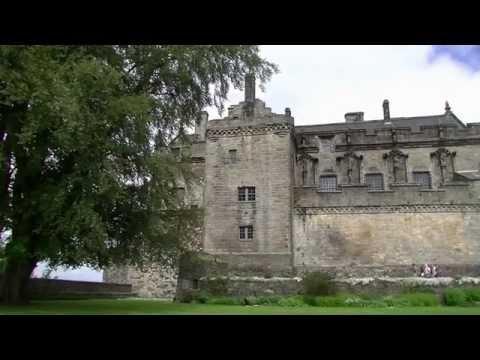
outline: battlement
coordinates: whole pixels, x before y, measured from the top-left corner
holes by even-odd
[[[335,151],[346,151],[347,148],[351,150],[387,149],[397,146],[401,148],[451,146],[480,144],[480,123],[474,123],[462,128],[450,125],[412,127],[373,128],[347,129],[343,128],[335,129],[331,127],[324,130],[320,127],[309,131],[302,127],[295,127],[297,148],[304,147],[313,148],[308,152],[318,151],[319,138],[329,138],[333,140],[335,147]]]

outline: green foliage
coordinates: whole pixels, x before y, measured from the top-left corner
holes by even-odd
[[[204,303],[222,305],[274,306],[289,307],[309,306],[314,307],[350,307],[355,308],[362,307],[371,308],[394,307],[400,308],[419,307],[437,307],[442,305],[440,298],[437,294],[429,292],[425,293],[416,293],[410,292],[406,293],[384,296],[369,294],[353,295],[355,294],[341,294],[325,296],[300,295],[294,296],[250,296],[245,298],[221,296],[222,297],[210,297],[205,294],[198,294],[189,298],[188,302]],[[451,306],[462,306],[475,303],[480,300],[480,289],[473,288],[469,289],[447,289],[444,294],[446,300],[445,304]]]
[[[188,185],[193,177],[188,162],[178,162],[167,149],[173,139],[188,140],[184,135],[193,124],[199,112],[207,106],[214,105],[221,111],[230,86],[240,89],[246,72],[253,72],[263,84],[278,68],[260,57],[258,46],[143,46],[0,46],[0,235],[6,229],[12,231],[4,255],[13,263],[47,261],[52,265],[107,267],[114,264],[143,266],[151,261],[174,265],[178,253],[189,247],[200,223],[199,212],[183,206],[177,197],[175,182],[182,177]]]
[[[402,289],[402,292],[406,294],[413,293],[424,293],[435,294],[435,290],[433,288],[426,286],[409,286]]]
[[[300,307],[308,305],[304,302],[303,296],[292,296],[290,297],[285,297],[280,299],[277,303],[278,306],[287,307]]]
[[[329,275],[321,272],[312,272],[306,274],[303,279],[304,294],[309,296],[332,295],[336,293],[335,285]]]
[[[213,298],[208,298],[206,301],[207,304],[224,305],[244,305],[244,301],[242,299],[235,297],[211,297]]]
[[[407,294],[402,294],[394,296],[388,296],[383,298],[383,301],[389,306],[404,306],[408,307],[412,306],[416,307],[427,306],[437,306],[441,305],[439,297],[433,293],[411,293]]]
[[[5,270],[6,265],[6,261],[3,248],[0,247],[0,274],[4,272]]]
[[[453,288],[448,288],[444,290],[443,296],[443,300],[446,306],[463,306],[467,305],[467,297],[465,292],[463,289]]]
[[[215,296],[224,296],[228,294],[228,284],[229,280],[225,278],[216,278],[214,279],[210,279],[206,280],[206,290],[210,295]]]
[[[464,291],[466,299],[467,302],[471,303],[480,302],[480,288],[465,288]]]
[[[277,305],[282,298],[281,296],[261,296],[257,297],[253,296],[251,296],[244,299],[245,306],[246,305]]]

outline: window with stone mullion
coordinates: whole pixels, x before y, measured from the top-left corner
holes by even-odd
[[[431,188],[431,180],[430,173],[428,172],[415,172],[413,173],[414,181],[415,183],[422,186],[423,188],[427,188],[427,189]]]
[[[321,191],[329,192],[333,192],[337,191],[337,178],[334,174],[333,176],[327,175],[329,176],[320,176],[320,187]]]
[[[381,174],[368,174],[365,176],[367,187],[368,185],[368,190],[373,191],[380,191],[384,190],[383,175]]]

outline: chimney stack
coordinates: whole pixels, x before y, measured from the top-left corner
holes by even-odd
[[[345,115],[345,119],[347,123],[356,122],[360,122],[364,120],[364,112],[352,112],[350,113],[346,113]]]
[[[205,141],[207,128],[208,118],[209,117],[208,112],[204,111],[202,111],[197,119],[195,125],[195,133],[197,141]]]
[[[251,73],[245,76],[245,102],[250,103],[254,103],[255,101],[255,75]]]
[[[386,98],[383,102],[383,107],[384,121],[386,122],[390,121],[390,115],[389,102]]]

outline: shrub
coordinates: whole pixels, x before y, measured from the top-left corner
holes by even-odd
[[[217,278],[215,279],[208,279],[206,282],[206,288],[209,294],[214,295],[212,296],[222,297],[228,294],[228,279],[221,278]]]
[[[203,304],[207,303],[209,297],[207,293],[203,291],[196,293],[193,295],[193,300],[194,302]]]
[[[306,305],[303,300],[303,297],[301,296],[294,296],[290,297],[280,298],[277,304],[278,306],[291,307],[295,307],[304,306]]]
[[[333,295],[336,293],[335,285],[333,282],[331,277],[327,274],[319,272],[313,272],[305,275],[303,279],[304,294],[308,296]]]
[[[233,297],[217,297],[215,298],[208,298],[206,301],[207,304],[224,305],[243,305],[244,303],[242,299]]]
[[[403,289],[402,293],[407,294],[416,293],[414,294],[421,293],[435,294],[435,290],[430,287],[426,286],[418,285],[420,286],[408,286]]]
[[[277,296],[273,295],[275,296],[261,296],[256,298],[258,306],[259,305],[276,305],[282,298],[281,296]]]
[[[336,296],[320,296],[314,297],[313,304],[314,306],[327,307],[336,307],[347,306],[347,304],[345,303],[347,299],[352,299],[355,297],[351,296],[350,298],[346,296],[342,295],[338,295]]]
[[[470,303],[480,302],[480,288],[465,288],[464,291],[466,297],[466,301]]]
[[[393,297],[393,306],[438,306],[440,305],[440,301],[438,297],[435,293],[410,293],[408,294],[404,294]]]
[[[454,288],[449,288],[451,289],[446,289],[443,294],[443,298],[445,305],[450,306],[462,306],[466,305],[467,301],[467,298],[465,293],[462,289]]]

